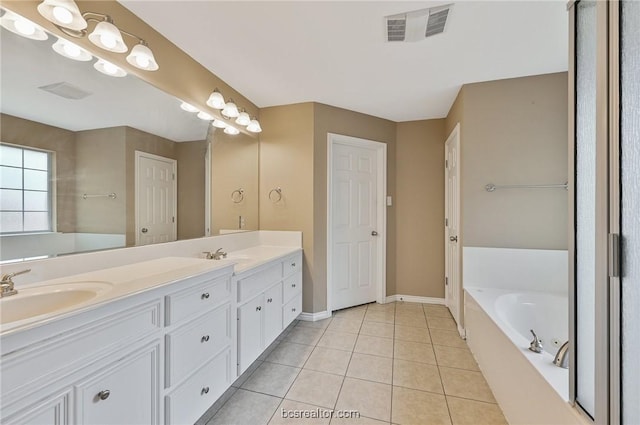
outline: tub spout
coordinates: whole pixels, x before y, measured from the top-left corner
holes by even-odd
[[[536,353],[542,353],[543,349],[543,347],[542,340],[539,339],[533,329],[530,330],[534,338],[531,342],[529,347],[529,351],[530,350]]]
[[[554,359],[553,364],[559,367],[567,369],[568,365],[569,355],[568,357],[569,349],[569,340],[561,346],[556,355]]]

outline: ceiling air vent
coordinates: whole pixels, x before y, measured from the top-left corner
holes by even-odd
[[[392,42],[411,42],[420,41],[437,34],[444,33],[448,18],[453,4],[446,5],[423,9],[385,17],[386,23],[387,41]]]
[[[62,97],[67,99],[78,100],[85,98],[91,95],[92,93],[84,90],[69,83],[65,82],[61,82],[52,84],[38,87],[43,90]]]

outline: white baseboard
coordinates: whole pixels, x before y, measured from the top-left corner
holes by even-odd
[[[398,302],[400,301],[416,303],[431,304],[445,305],[445,298],[424,297],[407,295],[396,294],[396,295],[387,296],[385,300],[386,303],[393,302]]]
[[[305,312],[301,313],[298,317],[298,320],[309,321],[317,321],[331,317],[331,312],[325,311],[320,311],[322,312],[310,313]]]

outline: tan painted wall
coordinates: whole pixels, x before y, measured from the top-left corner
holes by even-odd
[[[396,294],[444,298],[444,163],[445,119],[398,122],[396,141],[396,190],[395,205],[397,221],[396,226]]]
[[[263,130],[260,139],[259,185],[260,189],[260,228],[266,230],[294,230],[303,232],[304,261],[303,266],[303,312],[313,312],[314,297],[315,289],[324,283],[316,281],[317,269],[323,266],[314,264],[314,225],[313,184],[314,154],[313,121],[313,103],[298,104],[265,108],[261,109],[261,123]],[[277,187],[282,187],[282,200],[276,204],[268,199],[269,191]]]
[[[551,74],[471,84],[464,88],[464,126],[461,133],[463,220],[464,246],[512,247],[517,248],[567,249],[567,191],[559,189],[534,189],[498,190],[490,194],[483,189],[486,184],[526,184],[563,183],[567,181],[567,73]]]
[[[126,130],[124,126],[102,129],[82,131],[76,133],[76,188],[78,195],[76,221],[76,230],[80,232],[93,233],[124,234],[126,229],[127,189],[126,175],[121,171],[125,169],[125,154]],[[103,194],[116,193],[116,199],[111,199],[106,197],[82,199],[80,196],[85,193],[90,194]]]
[[[177,188],[178,192],[177,219],[177,239],[187,239],[205,236],[205,155],[207,147],[207,141],[177,142],[175,148],[178,164],[178,173]]]
[[[58,232],[76,232],[76,203],[78,199],[76,189],[75,169],[76,165],[75,136],[73,132],[63,129],[20,118],[5,114],[0,114],[0,141],[13,144],[32,147],[55,152],[56,219]]]
[[[239,230],[239,216],[243,217],[244,223],[243,230],[257,230],[259,226],[258,200],[259,196],[258,177],[259,147],[259,140],[242,134],[234,136],[227,135],[221,129],[215,129],[212,139],[212,171],[211,175],[212,205],[212,235],[219,234],[220,229],[229,230]],[[244,195],[242,201],[236,203],[231,199],[232,192],[238,189],[244,189]]]
[[[394,122],[344,109],[318,103],[314,103],[314,178],[312,190],[314,197],[314,279],[313,312],[326,310],[327,275],[326,264],[327,240],[327,133],[333,133],[387,143],[387,190],[388,196],[395,197],[396,179],[396,126]],[[396,294],[396,207],[387,207],[387,295]]]

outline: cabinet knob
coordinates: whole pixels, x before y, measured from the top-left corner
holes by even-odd
[[[296,287],[296,286],[295,282],[294,284],[291,285],[293,289],[294,288]]]
[[[207,394],[209,391],[209,387],[204,387],[203,389],[202,387],[201,394],[202,395]]]
[[[204,335],[206,336],[202,336],[201,341],[202,343],[207,342],[209,341],[210,337],[209,335]]]
[[[101,400],[105,400],[109,398],[110,394],[110,390],[101,390],[97,395],[97,397]]]
[[[294,262],[295,263],[291,263],[291,267],[295,267],[294,268],[296,267],[296,263]]]
[[[296,308],[292,308],[292,312],[295,312],[296,310]]]
[[[267,301],[269,303],[270,303],[274,300],[272,298],[268,298]]]
[[[261,306],[257,306],[256,309],[256,311],[261,311]]]
[[[201,295],[201,299],[208,299],[210,296],[210,294],[208,293],[204,293]]]

